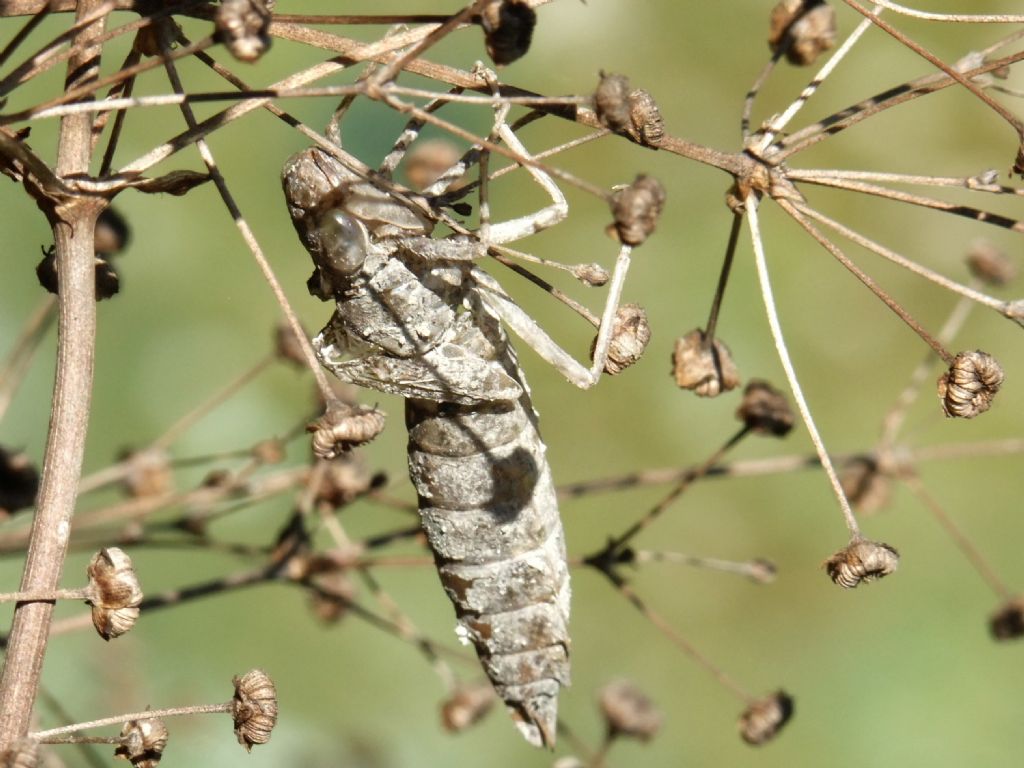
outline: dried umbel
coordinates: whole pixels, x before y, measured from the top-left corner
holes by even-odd
[[[989,241],[979,240],[971,245],[967,255],[967,265],[972,275],[990,285],[997,286],[1005,285],[1017,277],[1018,270],[1016,266],[1003,251]]]
[[[457,163],[461,155],[455,144],[445,139],[432,139],[417,142],[406,155],[403,162],[406,177],[411,188],[420,191],[426,189]],[[456,184],[449,191],[460,186]]]
[[[479,683],[470,685],[460,685],[441,705],[441,722],[446,731],[455,733],[464,731],[481,720],[487,715],[497,700],[493,687],[488,683]]]
[[[269,48],[271,44],[269,30],[271,14],[263,0],[223,0],[217,9],[215,20],[216,38],[227,47],[232,56],[241,61],[252,62],[261,57]]]
[[[1001,366],[992,356],[980,350],[959,352],[955,358],[949,370],[939,378],[937,389],[943,410],[947,417],[972,418],[988,410],[994,397],[1004,382],[1005,375]]]
[[[890,495],[890,480],[887,474],[881,471],[879,463],[871,457],[862,456],[852,458],[844,465],[840,474],[840,479],[843,491],[851,505],[860,512],[868,514],[878,511],[888,503]]]
[[[999,610],[990,617],[989,626],[993,638],[1000,641],[1015,639],[1024,636],[1024,600],[1018,597],[1010,600],[1002,605]]]
[[[354,406],[334,405],[319,419],[307,427],[307,431],[313,434],[312,443],[313,452],[319,458],[332,459],[358,446],[373,440],[383,430],[385,422],[385,414],[377,409],[359,405]]]
[[[132,498],[151,498],[169,493],[173,487],[173,475],[169,456],[163,450],[153,448],[125,454],[119,458],[127,465],[122,485]]]
[[[744,391],[743,399],[736,413],[737,418],[745,423],[749,429],[759,434],[782,437],[789,433],[795,422],[794,415],[784,394],[763,380],[755,379],[749,382]]]
[[[527,53],[532,39],[533,30],[536,24],[536,12],[523,0],[493,0],[482,10],[480,22],[485,34],[485,42],[487,53],[496,65],[507,65],[518,59]]]
[[[115,756],[128,760],[136,768],[155,768],[159,763],[168,740],[169,735],[168,730],[163,721],[157,718],[134,720],[125,723],[121,732],[121,744],[115,750]]]
[[[672,358],[672,371],[676,384],[681,388],[690,390],[701,397],[715,397],[738,386],[740,382],[739,372],[726,345],[716,338],[707,344],[705,332],[698,328],[677,339]]]
[[[620,242],[633,246],[641,245],[653,232],[665,203],[666,195],[664,188],[657,179],[646,175],[639,175],[632,184],[616,189],[610,197],[610,205],[614,218],[614,224],[609,227],[609,233],[615,235]]]
[[[106,259],[98,255],[94,258],[95,276],[95,290],[97,302],[110,298],[119,292],[119,278],[112,264]],[[36,267],[36,274],[41,286],[54,295],[59,292],[59,278],[57,270],[56,250],[52,247],[45,250],[43,258]]]
[[[834,46],[836,39],[836,17],[834,9],[820,0],[783,0],[773,8],[770,18],[769,46],[773,53],[784,51],[789,62],[801,66],[813,64],[821,54]]]
[[[824,566],[829,576],[835,584],[847,589],[855,588],[861,584],[885,577],[897,569],[899,562],[899,554],[895,549],[887,544],[860,539],[854,539],[850,544],[837,552],[826,561]]]
[[[131,560],[124,551],[116,547],[102,549],[92,559],[87,569],[89,581],[86,600],[92,607],[92,621],[98,633],[107,641],[128,632],[134,625],[140,613],[139,606],[143,599],[143,593]]]
[[[605,285],[610,278],[609,272],[598,264],[583,264],[577,265],[572,268],[572,273],[575,278],[584,284],[595,287],[599,287]]]
[[[325,505],[332,510],[345,506],[377,485],[386,482],[386,477],[372,475],[360,454],[349,452],[337,456],[330,460],[326,469],[322,474],[320,484],[316,490],[315,497],[316,503]]]
[[[10,514],[34,504],[39,485],[39,472],[25,453],[12,451],[0,446],[0,517]]]
[[[766,697],[754,701],[744,710],[738,722],[740,736],[748,745],[759,746],[771,741],[792,717],[794,710],[794,699],[781,689]]]
[[[232,714],[235,734],[240,744],[250,751],[253,746],[267,743],[277,720],[278,710],[276,689],[270,677],[263,671],[254,669],[239,677],[233,678],[235,692],[232,703]]]
[[[611,375],[617,375],[640,359],[651,338],[651,330],[645,310],[637,304],[626,304],[619,307],[615,316],[611,338],[604,370]],[[597,339],[590,350],[592,357]]]
[[[606,685],[600,692],[599,705],[606,724],[607,731],[610,736],[620,736],[646,741],[652,739],[659,731],[662,725],[663,718],[661,713],[644,693],[633,682],[626,680],[617,680]]]

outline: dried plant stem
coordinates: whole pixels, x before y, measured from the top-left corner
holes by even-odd
[[[893,11],[894,13],[932,21],[959,23],[1024,23],[1024,15],[1004,14],[948,14],[934,13],[921,11],[886,0],[876,0],[877,5]]]
[[[778,316],[769,277],[757,213],[758,201],[754,195],[749,195],[746,206],[757,270],[762,296],[774,342],[792,393],[822,466],[826,473],[838,502],[848,529],[853,538],[861,538],[859,526],[844,492],[841,483],[812,417],[787,349]],[[780,205],[786,204],[784,200],[779,200]]]
[[[718,318],[734,259],[736,249],[742,225],[742,215],[735,213],[731,224],[729,237],[726,251],[704,334],[703,349],[711,349],[716,331]]]
[[[22,382],[40,342],[56,316],[55,310],[57,303],[57,297],[48,294],[40,302],[24,324],[8,356],[0,369],[0,420],[4,416],[18,388]]]
[[[0,603],[7,602],[50,602],[60,600],[83,600],[90,594],[87,588],[78,589],[64,589],[16,592],[0,593]]]
[[[9,58],[20,45],[43,20],[50,13],[50,9],[49,5],[44,5],[31,17],[0,52],[0,66],[6,63]]]
[[[918,476],[910,474],[902,478],[907,487],[925,506],[954,542],[978,573],[1001,599],[1008,600],[1014,595],[1004,582],[1000,579],[986,559],[953,521],[940,504],[927,489]]]
[[[40,487],[21,586],[23,591],[52,590],[58,586],[67,549],[81,468],[92,392],[96,322],[95,275],[93,234],[97,218],[105,204],[102,200],[84,197],[63,200],[57,207],[54,229],[59,289],[58,349],[52,410]],[[28,729],[44,659],[53,608],[51,602],[22,603],[16,608],[0,683],[0,753],[12,746]],[[61,177],[89,171],[93,117],[87,113],[61,120],[56,174]],[[103,33],[103,17],[80,28],[73,39],[74,54],[69,61],[68,88],[97,79],[100,51],[92,41]],[[83,0],[78,4],[77,19],[86,18],[102,5],[95,0]]]
[[[669,551],[637,550],[634,554],[634,560],[637,564],[648,563],[668,563],[676,565],[682,565],[737,574],[751,578],[755,576],[758,570],[758,564],[747,561],[736,561]]]
[[[41,743],[51,743],[49,739],[92,729],[113,726],[120,726],[127,721],[215,713],[226,713],[232,711],[233,701],[220,704],[198,705],[150,710],[121,714],[104,718],[31,733],[30,738]]]

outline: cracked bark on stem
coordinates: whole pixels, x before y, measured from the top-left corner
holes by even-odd
[[[84,452],[93,377],[96,307],[94,288],[94,228],[104,202],[83,197],[66,199],[56,207],[58,220],[53,226],[60,279],[57,362],[52,409],[39,494],[21,585],[23,591],[53,590],[59,583],[66,552]],[[27,733],[41,673],[53,610],[51,602],[21,603],[16,609],[0,684],[0,753]],[[92,114],[84,113],[62,119],[57,160],[57,176],[88,172],[91,144]],[[91,43],[104,29],[103,19],[82,28],[73,42],[78,52],[70,59],[68,88],[97,77],[100,50]],[[100,4],[95,0],[81,0],[77,13],[81,19]]]

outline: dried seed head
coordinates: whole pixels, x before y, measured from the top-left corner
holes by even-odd
[[[632,184],[618,188],[610,195],[610,205],[614,218],[614,224],[608,227],[609,234],[616,236],[619,241],[631,246],[641,245],[653,232],[666,200],[665,188],[655,178],[640,174]]]
[[[169,734],[166,726],[163,721],[157,718],[128,721],[124,725],[121,732],[121,745],[115,749],[115,756],[128,760],[136,768],[155,768],[159,763],[167,743]]]
[[[890,496],[890,477],[881,471],[879,463],[871,457],[859,456],[851,459],[844,465],[840,473],[840,480],[843,491],[851,505],[859,512],[869,514],[876,512],[888,504]]]
[[[173,486],[173,474],[168,454],[160,449],[147,449],[136,452],[125,452],[119,459],[127,465],[122,484],[129,495],[134,498],[151,498],[169,493]]]
[[[40,743],[34,739],[26,737],[18,740],[8,749],[0,754],[0,768],[37,768],[39,760]]]
[[[25,453],[11,451],[0,445],[0,518],[34,505],[39,483],[39,472]]]
[[[631,106],[629,102],[631,90],[629,80],[626,76],[606,73],[602,71],[599,74],[600,80],[593,97],[595,110],[598,120],[611,131],[620,132],[629,130],[632,126]]]
[[[307,426],[307,432],[313,433],[312,444],[314,454],[319,458],[332,459],[358,446],[373,440],[383,430],[385,422],[385,414],[378,409],[359,405],[351,406],[339,403],[329,407],[322,418]]]
[[[102,211],[97,219],[94,234],[94,245],[96,253],[105,256],[116,254],[124,250],[130,238],[130,230],[124,217],[113,208],[109,206]]]
[[[572,271],[573,276],[581,282],[591,286],[598,287],[605,285],[610,278],[609,272],[598,264],[582,264],[573,266]]]
[[[836,39],[836,17],[834,9],[820,0],[782,0],[772,11],[770,18],[769,45],[774,54],[784,49],[788,62],[802,66],[813,64],[821,54],[834,46]]]
[[[406,177],[410,187],[415,190],[421,191],[430,186],[458,162],[461,156],[460,151],[453,142],[443,139],[431,139],[415,143],[406,155],[403,162]],[[459,184],[453,184],[450,189],[458,188]]]
[[[972,275],[981,280],[993,286],[1005,285],[1015,279],[1018,271],[1016,265],[1007,257],[1005,253],[991,242],[984,240],[977,240],[971,245],[967,255],[967,265]]]
[[[285,449],[281,440],[274,438],[270,438],[259,442],[254,445],[252,449],[252,456],[260,463],[264,465],[271,465],[281,463],[285,457]]]
[[[326,471],[322,473],[320,485],[316,490],[315,500],[317,504],[323,504],[332,509],[337,509],[346,505],[365,493],[371,488],[384,483],[385,479],[381,476],[371,476],[364,459],[358,454],[349,452],[339,455],[332,459],[328,465]]]
[[[681,388],[691,390],[700,397],[715,397],[738,386],[740,382],[738,370],[726,345],[716,338],[709,344],[705,344],[706,336],[704,331],[698,328],[677,339],[672,357],[673,373],[677,386]]]
[[[129,556],[121,548],[111,547],[100,550],[92,559],[87,569],[89,581],[86,600],[92,607],[92,621],[98,633],[106,640],[115,638],[130,630],[139,616],[139,606],[143,599],[143,592]]]
[[[651,331],[645,310],[637,304],[627,304],[619,307],[615,316],[610,344],[604,370],[611,375],[616,375],[637,362],[642,355],[651,338]],[[596,341],[596,337],[591,347],[591,357],[593,357]]]
[[[792,717],[794,710],[794,699],[781,689],[772,694],[753,702],[743,712],[738,722],[739,731],[742,739],[751,746],[760,746],[773,739]]]
[[[215,20],[216,36],[228,49],[232,56],[241,61],[252,62],[261,57],[269,48],[271,44],[269,30],[271,14],[263,0],[223,0],[216,11]]]
[[[339,569],[318,576],[313,580],[316,588],[311,591],[310,606],[315,616],[325,624],[333,624],[339,622],[348,612],[349,608],[357,597],[356,588],[352,581],[344,571]]]
[[[633,683],[627,680],[616,680],[603,687],[599,696],[599,705],[605,721],[607,730],[610,735],[627,737],[647,741],[656,736],[662,725],[662,714],[645,694]]]
[[[765,381],[754,378],[745,388],[742,402],[736,413],[737,418],[745,423],[750,429],[759,434],[783,437],[792,429],[795,419],[785,395]]]
[[[441,710],[442,725],[447,731],[455,733],[464,731],[484,718],[489,712],[497,699],[493,686],[488,682],[472,684],[459,685],[451,695],[442,703]]]
[[[847,589],[856,588],[859,584],[876,580],[891,574],[897,569],[899,562],[899,554],[894,548],[886,544],[855,538],[851,543],[831,556],[824,565],[829,576],[835,584]]]
[[[526,54],[529,49],[536,20],[536,12],[523,0],[493,0],[482,10],[480,22],[485,34],[485,42],[487,53],[495,64],[500,66],[509,64]]]
[[[1024,635],[1024,601],[1019,597],[1008,601],[995,613],[990,617],[989,624],[991,633],[994,639],[1002,641],[1020,638]]]
[[[270,677],[264,671],[253,669],[242,676],[233,678],[235,691],[232,703],[232,712],[235,734],[240,744],[250,751],[253,746],[267,743],[277,720],[278,708],[276,689]]]
[[[119,292],[119,279],[115,270],[108,260],[98,255],[94,258],[95,274],[95,289],[97,301],[108,299]],[[36,272],[40,285],[52,294],[57,294],[59,289],[59,282],[57,270],[56,251],[54,246],[44,250],[44,256],[36,267]]]
[[[629,111],[633,137],[648,146],[656,147],[660,145],[664,139],[665,132],[663,119],[658,106],[652,95],[647,91],[640,88],[631,92],[629,96]]]
[[[297,338],[290,324],[281,321],[275,329],[275,354],[280,360],[289,362],[300,368],[306,368],[308,364],[301,341]]]
[[[938,379],[938,394],[947,417],[972,418],[988,410],[994,397],[1003,383],[1005,375],[1001,366],[993,357],[979,350],[961,352],[957,354],[949,370]]]

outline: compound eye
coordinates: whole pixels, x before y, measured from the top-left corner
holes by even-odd
[[[368,246],[367,232],[361,222],[337,208],[325,211],[319,218],[316,229],[320,247],[320,256],[319,265],[321,269],[333,274],[348,277],[358,272],[367,256]]]

